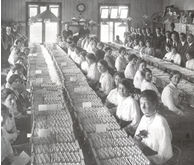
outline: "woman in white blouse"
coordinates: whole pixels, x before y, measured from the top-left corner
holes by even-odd
[[[129,63],[127,65],[124,72],[125,78],[127,78],[133,80],[134,77],[137,70],[137,56],[135,54],[131,54],[128,58]]]
[[[134,77],[133,82],[134,87],[140,90],[141,90],[141,84],[143,80],[145,75],[144,70],[146,67],[146,62],[145,61],[141,61],[139,65],[138,69]]]
[[[106,97],[113,88],[113,79],[111,75],[108,70],[108,65],[106,61],[104,60],[100,60],[97,65],[98,69],[101,74],[99,81],[100,86],[97,92],[98,95],[100,95],[98,96],[102,98],[102,100],[105,100]]]
[[[175,47],[171,47],[171,52],[165,55],[166,56],[162,59],[164,59],[171,62],[176,64],[179,65],[181,64],[181,55],[177,52],[177,48]]]
[[[131,81],[127,79],[123,79],[118,85],[118,92],[119,94],[122,98],[120,102],[118,104],[116,112],[116,118],[118,121],[121,127],[125,129],[127,133],[128,133],[133,135],[139,123],[141,117],[140,114],[140,109],[138,104],[136,100],[132,97],[133,91],[134,90],[133,85]]]
[[[186,57],[187,59],[186,64],[186,68],[191,69],[189,70],[194,70],[194,55],[191,54],[191,52],[187,52]]]
[[[167,106],[170,111],[172,111],[177,114],[182,116],[183,115],[184,115],[183,111],[179,108],[180,106],[180,92],[177,87],[179,82],[180,82],[181,76],[181,74],[177,71],[173,71],[170,75],[170,83],[163,89],[161,97],[162,103],[166,106]]]
[[[5,128],[4,128],[8,118],[9,118],[9,113],[7,107],[3,105],[1,105],[1,163],[2,165],[11,164],[11,163],[13,160],[14,155],[13,154],[13,150],[11,146],[11,144],[9,140],[8,134]]]
[[[119,56],[116,58],[115,63],[115,67],[118,72],[124,72],[125,68],[126,68],[127,62],[125,57],[126,53],[126,49],[123,47],[122,46],[119,50]]]
[[[166,53],[164,57],[163,56],[163,60],[170,61],[171,55],[171,45],[170,44],[166,44],[165,47]]]
[[[150,90],[146,90],[141,93],[140,102],[141,111],[143,112],[144,116],[142,117],[137,129],[134,137],[138,142],[142,148],[146,146],[147,146],[157,153],[148,157],[152,163],[156,164],[163,164],[169,160],[173,155],[171,142],[172,138],[172,134],[168,124],[165,118],[161,115],[157,113],[157,109],[156,108],[158,103],[158,99],[157,95],[154,91]]]
[[[96,58],[94,54],[90,53],[89,52],[86,56],[86,61],[88,62],[89,66],[88,71],[86,76],[88,81],[89,85],[94,86],[95,86],[97,82],[98,82],[100,78],[100,74],[97,67]]]
[[[114,75],[114,80],[115,88],[111,90],[108,96],[107,97],[106,101],[106,105],[109,109],[110,108],[117,106],[119,102],[120,98],[120,96],[118,92],[118,85],[120,81],[124,78],[124,74],[121,72],[116,72]]]
[[[87,53],[84,49],[80,54],[82,59],[81,62],[81,66],[80,64],[81,69],[85,75],[86,74],[87,74],[89,66],[87,60],[86,62],[86,57]]]
[[[153,84],[152,79],[152,71],[150,69],[146,68],[144,69],[145,73],[145,77],[141,84],[141,92],[145,90],[152,90],[156,92],[159,98],[160,96],[160,94],[156,86]]]

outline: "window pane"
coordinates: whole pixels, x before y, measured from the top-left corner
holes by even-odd
[[[30,25],[30,42],[33,43],[42,43],[42,23],[41,22],[37,22]]]
[[[109,17],[114,18],[118,18],[118,9],[116,8],[112,8],[111,11],[111,16]]]
[[[30,6],[29,11],[29,15],[30,17],[35,16],[38,14],[38,8],[36,7],[31,8]]]
[[[40,13],[41,13],[45,11],[46,11],[47,7],[45,6],[40,6]]]
[[[108,18],[108,13],[109,15],[108,9],[103,8],[102,10],[101,8],[101,18]]]
[[[101,32],[100,37],[102,42],[112,42],[113,40],[113,22],[107,22],[107,24],[101,22],[101,27],[100,25],[101,29]]]
[[[128,16],[128,9],[121,9],[120,12],[120,18],[127,18]]]
[[[45,29],[46,27],[45,32],[45,42],[49,42],[52,43],[56,42],[57,33],[58,25],[57,27],[58,23],[56,22],[46,22],[45,25]]]
[[[124,33],[126,32],[127,28],[127,27],[118,26],[122,23],[120,22],[116,22],[115,25],[115,33],[114,40],[116,36],[116,35],[120,35],[119,36],[122,41],[123,43],[124,41]]]
[[[50,8],[50,10],[57,18],[59,14],[58,12],[58,8]]]

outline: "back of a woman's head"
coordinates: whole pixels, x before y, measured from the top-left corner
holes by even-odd
[[[4,125],[6,120],[9,115],[9,110],[5,105],[1,104],[1,115],[2,119],[1,123],[2,127]]]
[[[104,66],[104,68],[108,69],[108,63],[104,60],[102,59],[97,62]]]
[[[132,81],[128,79],[125,78],[123,79],[118,83],[121,84],[131,93],[134,93],[134,86]]]
[[[22,79],[18,74],[14,74],[9,78],[8,82],[11,86],[12,84],[12,83],[16,81],[18,79],[22,81]]]
[[[115,72],[114,75],[114,77],[118,76],[122,79],[126,78],[125,77],[123,72]]]
[[[22,65],[17,63],[12,67],[12,71],[15,71],[24,69]]]
[[[120,47],[119,52],[120,54],[122,51],[126,51],[126,48],[122,47]]]
[[[134,54],[132,54],[128,56],[128,61],[132,61],[133,59],[137,59],[137,56]]]
[[[7,88],[3,88],[5,89],[1,90],[1,101],[4,102],[9,95],[12,94],[14,95],[14,93],[11,89]]]
[[[153,103],[153,105],[157,105],[158,103],[158,97],[155,91],[151,90],[143,90],[145,91],[141,92],[140,99],[143,98],[145,98],[149,101]]]
[[[104,51],[106,52],[111,51],[112,51],[112,48],[110,47],[105,47]]]
[[[96,61],[96,58],[94,54],[92,53],[88,53],[86,56],[86,58],[94,62]]]
[[[181,79],[182,75],[179,71],[173,70],[175,71],[171,71],[170,74],[169,79],[170,79],[175,75],[179,75]]]

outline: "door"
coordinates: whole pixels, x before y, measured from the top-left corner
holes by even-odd
[[[27,4],[27,12],[28,24],[27,22],[28,28],[27,27],[28,31],[29,42],[34,43],[42,43],[47,42],[52,43],[56,42],[57,36],[60,32],[61,26],[60,21],[61,23],[61,3],[53,3],[35,2],[30,2],[28,3]],[[58,21],[52,22],[49,20],[38,20],[34,18],[36,15],[42,13],[48,9],[58,18]]]

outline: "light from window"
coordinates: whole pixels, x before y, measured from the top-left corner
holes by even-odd
[[[108,8],[102,8],[101,11],[101,18],[105,18],[103,19],[108,18],[109,12]]]
[[[110,18],[118,18],[118,9],[116,8],[112,8],[111,11]]]
[[[116,23],[115,24],[115,36],[116,38],[116,35],[120,35],[119,36],[122,42],[124,42],[124,33],[126,32],[127,28],[127,27],[118,26],[122,23],[118,22]],[[115,38],[114,38],[114,39],[115,39]]]
[[[101,36],[101,41],[104,42],[112,42],[113,40],[113,22],[108,22],[107,24],[101,23],[101,27],[100,25],[101,29],[101,35],[100,38]]]
[[[30,25],[30,42],[33,43],[42,43],[42,23],[41,22],[37,22]]]
[[[127,18],[128,16],[128,9],[121,9],[120,12],[120,18]]]
[[[40,13],[41,13],[45,11],[46,11],[47,7],[45,6],[40,6]]]
[[[30,7],[29,10],[29,17],[32,17],[37,15],[38,13],[38,8],[36,7]]]
[[[57,22],[46,22],[45,25],[45,42],[53,43],[56,42],[57,34],[57,26],[58,28],[57,24],[58,26]]]

